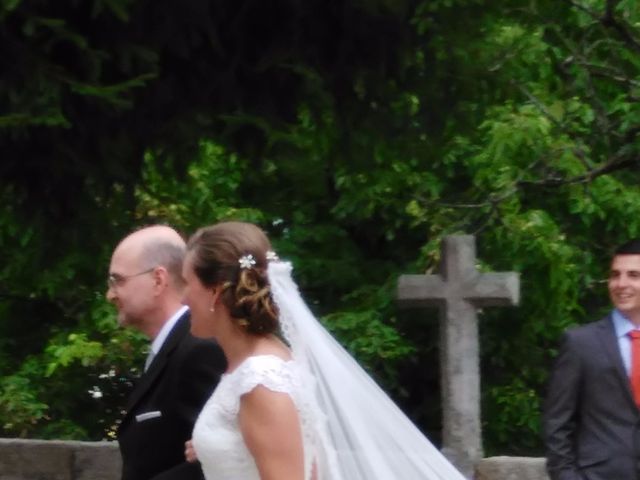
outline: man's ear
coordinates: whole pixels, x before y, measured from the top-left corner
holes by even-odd
[[[168,286],[169,282],[169,273],[164,266],[156,266],[152,272],[154,281],[154,288],[159,292]]]

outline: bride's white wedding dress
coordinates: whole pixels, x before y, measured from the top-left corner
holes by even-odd
[[[316,418],[309,398],[310,390],[299,365],[294,360],[286,361],[274,355],[260,355],[247,358],[234,371],[223,375],[214,393],[205,405],[198,418],[193,431],[193,445],[207,480],[261,480],[254,460],[244,442],[238,422],[238,414],[241,396],[261,385],[273,391],[289,394],[296,407],[302,426],[305,466],[305,479],[310,479],[315,447]]]
[[[193,444],[207,480],[261,480],[254,461],[244,442],[238,423],[240,397],[258,385],[290,395],[299,412],[303,434],[305,465],[305,480],[310,480],[312,464],[317,468],[317,480],[466,480],[422,434],[386,394],[316,319],[303,300],[291,276],[292,266],[287,262],[270,262],[268,272],[273,296],[280,312],[279,317],[283,335],[291,347],[294,361],[287,361],[271,356],[250,357],[232,372],[223,376],[214,393],[201,412],[193,431]]]

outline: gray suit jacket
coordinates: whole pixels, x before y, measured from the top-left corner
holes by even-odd
[[[544,437],[547,454],[547,469],[552,480],[640,480],[640,411],[634,402],[629,380],[624,368],[612,320],[607,317],[599,321],[568,330],[565,334],[549,382],[543,417]]]

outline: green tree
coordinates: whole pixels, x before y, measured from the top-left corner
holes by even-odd
[[[100,438],[115,421],[131,365],[141,364],[141,338],[119,330],[100,293],[110,249],[131,225],[166,220],[186,231],[224,218],[241,218],[257,222],[269,231],[280,254],[294,262],[297,280],[314,310],[425,431],[437,440],[439,409],[435,312],[398,311],[393,300],[397,276],[402,273],[435,271],[442,236],[455,233],[476,234],[481,269],[521,271],[523,296],[520,308],[489,310],[481,313],[484,435],[488,453],[539,453],[539,402],[557,337],[568,325],[593,319],[608,308],[603,282],[611,247],[640,233],[638,147],[638,12],[633,1],[519,1],[453,0],[402,2],[346,1],[336,3],[280,1],[269,11],[262,2],[189,2],[185,4],[133,2],[4,2],[0,38],[18,74],[1,77],[0,102],[8,113],[0,118],[1,175],[5,180],[0,214],[2,246],[12,260],[0,269],[0,374],[7,393],[0,398],[0,413],[6,434]],[[105,394],[99,400],[77,392],[96,392],[95,385]]]

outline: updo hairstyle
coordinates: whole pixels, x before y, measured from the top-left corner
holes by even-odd
[[[187,252],[193,252],[193,266],[195,274],[206,287],[222,286],[221,300],[238,326],[250,334],[263,335],[274,333],[279,329],[278,310],[272,298],[267,275],[267,253],[271,248],[270,243],[265,233],[254,224],[242,222],[224,222],[199,229],[187,242]],[[256,262],[249,268],[241,268],[239,259],[250,254]]]

